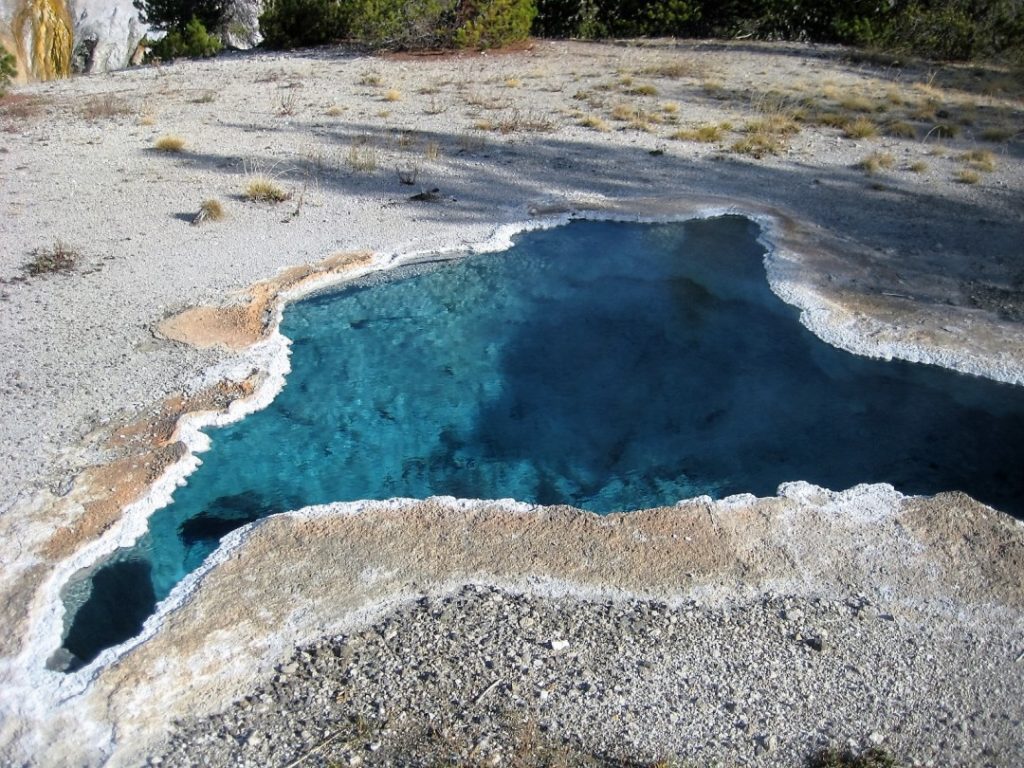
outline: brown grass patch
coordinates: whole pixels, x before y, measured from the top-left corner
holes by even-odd
[[[172,153],[181,152],[187,143],[183,137],[169,134],[159,137],[154,144],[154,148],[160,151]]]
[[[869,119],[861,117],[846,125],[843,129],[843,133],[847,138],[856,139],[869,138],[877,135],[877,127],[875,123]]]

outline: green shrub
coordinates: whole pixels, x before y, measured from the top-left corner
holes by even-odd
[[[453,46],[457,0],[411,0],[407,3],[396,0],[356,0],[352,4],[352,33],[356,40],[372,47],[396,50],[406,50],[444,48]]]
[[[349,6],[348,31],[354,39],[370,47],[397,50],[438,49],[457,47],[488,48],[498,47],[527,38],[535,13],[534,0],[383,0],[354,0]]]
[[[0,45],[0,97],[5,94],[12,80],[17,74],[16,64],[14,56],[2,45]]]
[[[227,0],[134,0],[134,5],[139,11],[141,20],[156,30],[167,32],[177,31],[180,35],[185,36],[186,31],[193,20],[198,20],[203,30],[218,30],[223,26],[226,12]]]
[[[164,60],[172,60],[180,57],[199,58],[215,56],[221,49],[222,45],[220,40],[217,36],[209,34],[201,21],[194,17],[185,25],[184,30],[172,29],[167,32],[165,36],[151,45],[149,57]]]
[[[963,60],[1008,54],[1020,57],[1024,49],[1024,6],[1013,0],[913,0],[901,3],[889,27],[877,34],[872,41],[886,48],[941,59]]]
[[[338,0],[268,0],[259,18],[260,30],[264,37],[264,46],[277,49],[326,44],[348,38],[351,18],[350,6]]]
[[[479,0],[475,3],[462,3],[461,6],[471,6],[474,12],[455,32],[454,38],[456,47],[482,49],[499,47],[528,38],[536,11],[534,0]]]
[[[812,0],[564,0],[537,0],[537,13],[532,31],[539,36],[591,38],[600,37],[673,36],[779,39],[852,44],[886,49],[898,53],[949,59],[967,59],[999,56],[1024,63],[1024,4],[1017,0]]]
[[[538,0],[533,33],[543,36],[583,38],[692,35],[695,28],[694,23],[701,15],[701,0]]]

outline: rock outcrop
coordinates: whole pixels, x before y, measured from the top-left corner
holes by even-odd
[[[150,28],[139,19],[139,13],[130,0],[70,0],[74,30],[73,69],[80,72],[99,72],[124,68],[130,65],[141,41]]]
[[[131,0],[0,0],[0,42],[15,55],[20,80],[45,80],[67,76],[73,72],[91,73],[120,69],[140,61],[140,43],[151,29],[141,18]],[[258,18],[262,10],[262,0],[230,0],[226,7],[224,25],[219,31],[226,47],[247,50],[261,43]]]

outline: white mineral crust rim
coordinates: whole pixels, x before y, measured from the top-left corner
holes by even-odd
[[[752,211],[740,205],[708,205],[674,214],[644,215],[619,202],[596,196],[581,196],[582,211],[575,208],[571,199],[549,215],[533,216],[495,228],[490,236],[480,242],[455,244],[447,248],[376,255],[369,266],[341,274],[332,274],[281,293],[275,303],[269,336],[229,363],[216,364],[202,374],[202,383],[241,379],[254,369],[264,376],[254,394],[235,401],[225,410],[188,413],[179,420],[175,436],[187,446],[187,454],[163,473],[142,498],[126,507],[118,524],[56,567],[35,598],[29,643],[7,672],[13,694],[2,707],[41,715],[55,704],[82,695],[102,670],[160,631],[168,616],[187,601],[206,575],[243,545],[262,520],[231,531],[200,567],[185,577],[157,607],[139,635],[102,652],[94,661],[71,674],[46,670],[46,659],[61,645],[65,610],[59,593],[72,576],[120,547],[130,546],[145,532],[150,514],[169,503],[173,493],[201,463],[199,455],[210,447],[203,428],[229,424],[267,406],[282,388],[290,368],[290,341],[279,330],[285,305],[311,293],[344,284],[373,273],[383,273],[427,256],[461,256],[510,249],[515,236],[528,231],[553,228],[577,219],[647,223],[674,223],[732,215],[744,216],[761,226],[758,241],[766,248],[763,262],[770,289],[782,300],[800,309],[800,322],[826,343],[860,356],[928,363],[1009,383],[1024,383],[1023,366],[979,359],[963,352],[942,352],[909,342],[877,341],[864,334],[866,323],[854,325],[835,322],[836,312],[809,286],[790,276],[794,252],[779,247],[780,220],[773,214]],[[838,494],[801,482],[784,483],[777,493],[792,498],[823,494],[831,501],[859,497],[865,515],[888,516],[904,496],[886,484],[861,485]],[[312,506],[280,514],[304,517],[360,514],[368,505],[401,506],[414,502],[411,498],[382,501],[358,501]],[[529,514],[537,505],[507,500],[457,500],[468,509],[485,504],[516,514]],[[747,494],[712,502],[717,510],[726,511],[734,504],[745,504],[754,497]],[[593,590],[551,584],[551,594],[593,595]]]

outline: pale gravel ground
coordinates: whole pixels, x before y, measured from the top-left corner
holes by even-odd
[[[862,750],[881,746],[906,765],[1015,766],[1021,756],[1020,709],[1012,704],[1024,695],[1024,676],[1005,678],[997,665],[977,665],[978,654],[1005,656],[1017,640],[1015,628],[977,633],[953,626],[940,608],[892,616],[859,594],[812,600],[776,595],[718,606],[637,601],[583,601],[571,598],[537,599],[485,587],[468,587],[452,597],[421,600],[356,633],[329,638],[297,650],[273,676],[222,713],[180,726],[167,751],[149,764],[283,766],[306,755],[303,765],[653,765],[662,760],[684,765],[801,765],[825,748]],[[951,679],[949,669],[965,670]]]
[[[1018,362],[1024,359],[1020,322],[1024,314],[1024,165],[1019,141],[991,144],[979,138],[987,125],[1022,124],[1019,83],[1010,92],[978,93],[986,81],[966,75],[954,85],[948,73],[851,63],[824,49],[707,44],[632,46],[550,43],[513,55],[385,60],[323,52],[233,57],[34,86],[23,91],[46,100],[41,115],[0,120],[0,361],[0,486],[3,535],[19,544],[3,553],[5,587],[29,563],[46,525],[31,525],[45,497],[36,491],[65,492],[78,470],[99,460],[102,427],[142,413],[167,394],[197,389],[204,369],[227,356],[155,339],[153,329],[162,317],[196,303],[215,303],[288,265],[318,261],[338,251],[370,249],[386,256],[467,245],[486,240],[499,225],[525,222],[531,204],[543,201],[721,195],[772,205],[831,233],[844,245],[844,265],[824,281],[913,342],[935,329],[899,328],[903,313],[923,307],[949,320],[950,337],[996,338],[988,347]],[[858,91],[885,100],[893,87],[917,101],[934,96],[951,118],[974,115],[957,140],[846,139],[834,128],[804,128],[781,156],[752,161],[724,150],[739,134],[716,146],[670,140],[677,127],[727,119],[738,126],[755,113],[771,89],[784,89],[790,101],[809,96],[825,101]],[[19,279],[32,251],[60,239],[78,249],[84,260],[75,274]],[[296,194],[292,201],[276,206],[246,204],[238,194],[248,171],[265,170]],[[974,186],[954,183],[961,152],[978,147],[996,152],[996,169]],[[395,167],[419,167],[418,187],[440,187],[445,202],[414,205],[396,176]],[[621,128],[608,115],[620,103],[664,116],[649,132]],[[124,102],[128,113],[88,121],[80,116],[82,106],[107,93]],[[198,228],[187,223],[204,198],[224,200],[228,220]],[[894,168],[870,179],[853,165],[873,150],[893,154]],[[153,152],[153,140],[167,132],[183,135],[188,145],[180,156]],[[605,133],[578,127],[576,109],[607,118],[615,130]],[[630,95],[619,79],[628,72],[636,84],[655,83],[658,96]],[[665,63],[684,63],[688,73],[678,78],[641,73]],[[368,148],[379,168],[355,171],[349,157]],[[480,120],[518,124],[509,135],[474,129]],[[538,121],[551,123],[548,133],[524,130]],[[924,173],[910,172],[913,161],[928,163]],[[384,99],[389,87],[401,92],[399,101]],[[664,111],[664,102],[679,104],[678,113]]]

